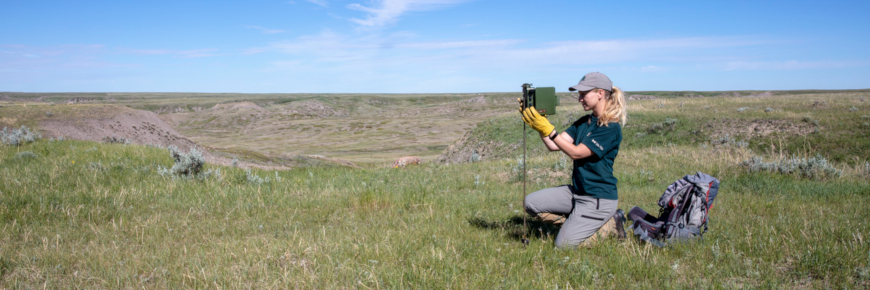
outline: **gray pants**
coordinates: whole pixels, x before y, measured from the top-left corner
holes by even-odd
[[[540,213],[549,213],[569,215],[556,237],[555,246],[561,248],[575,246],[580,244],[599,230],[613,215],[617,209],[618,200],[599,199],[588,196],[573,194],[572,186],[564,185],[534,192],[526,196],[524,200],[525,209],[528,214],[535,216]]]

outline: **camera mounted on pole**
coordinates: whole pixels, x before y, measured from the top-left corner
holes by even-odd
[[[552,115],[556,114],[556,106],[560,105],[559,103],[559,99],[556,95],[555,91],[555,87],[540,87],[536,88],[530,83],[526,83],[522,85],[523,91],[523,96],[522,101],[524,109],[534,106],[538,113],[545,116],[548,115]]]

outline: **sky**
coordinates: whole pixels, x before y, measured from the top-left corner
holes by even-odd
[[[608,75],[616,86],[628,91],[661,90],[679,91],[833,89],[870,89],[870,1],[587,1],[429,0],[137,1],[26,1],[0,0],[0,91],[25,92],[207,92],[262,93],[463,93],[520,91],[522,83],[555,87],[564,92],[588,72],[598,71]]]

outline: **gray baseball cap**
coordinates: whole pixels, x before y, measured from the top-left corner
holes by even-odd
[[[588,91],[597,88],[603,89],[608,91],[612,91],[612,81],[605,75],[599,72],[593,72],[585,75],[576,86],[569,87],[569,91]]]

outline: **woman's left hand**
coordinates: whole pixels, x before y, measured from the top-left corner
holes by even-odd
[[[542,137],[545,136],[549,136],[553,132],[555,128],[549,121],[546,117],[539,114],[536,109],[532,106],[522,111],[523,115],[523,121],[531,127],[540,133]]]

